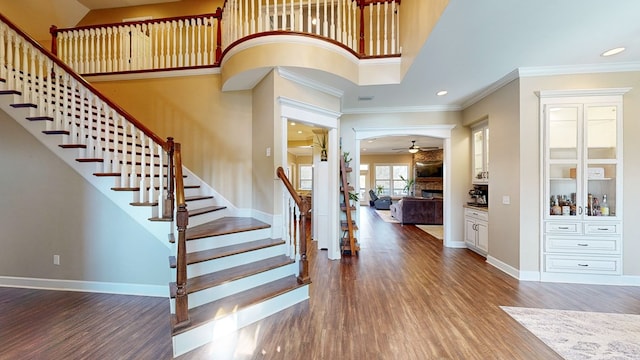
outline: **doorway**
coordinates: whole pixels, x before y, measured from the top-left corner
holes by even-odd
[[[448,219],[451,219],[451,209],[452,197],[450,192],[451,186],[451,132],[455,125],[429,125],[431,126],[395,128],[357,128],[353,129],[355,133],[355,142],[353,145],[356,150],[355,165],[360,166],[362,153],[360,150],[362,142],[372,139],[383,138],[389,136],[421,136],[439,139],[442,141],[443,158],[443,178],[442,183],[444,203],[443,204],[443,234],[444,232],[443,246],[454,246],[451,236],[450,224],[448,224]],[[407,151],[412,144],[407,144]]]

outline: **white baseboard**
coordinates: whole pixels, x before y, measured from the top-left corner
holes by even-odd
[[[467,246],[465,242],[463,241],[447,241],[445,238],[444,245],[445,247],[450,248],[467,248]]]
[[[541,274],[542,278],[541,281],[546,282],[576,283],[581,284],[607,285],[626,286],[640,286],[640,276],[630,275],[610,275],[588,274],[558,273],[554,273],[546,272]]]
[[[516,279],[520,280],[519,275],[519,270],[515,268],[510,265],[505,263],[498,259],[489,255],[486,259],[487,263],[488,263],[493,266]]]
[[[115,294],[160,297],[169,297],[169,285],[163,285],[134,284],[126,283],[117,283],[54,279],[31,278],[21,277],[16,277],[0,276],[0,287],[8,287],[25,288],[47,290],[68,291],[89,292]]]

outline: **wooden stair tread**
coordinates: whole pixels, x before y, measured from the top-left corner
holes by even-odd
[[[222,299],[205,304],[189,310],[190,323],[185,326],[177,327],[175,321],[175,317],[172,316],[172,335],[176,335],[198,327],[231,313],[240,311],[253,305],[307,285],[298,283],[296,277],[292,275],[251,289],[240,293],[229,296]]]
[[[208,206],[210,207],[206,207],[190,210],[188,212],[189,216],[195,216],[213,212],[221,210],[226,209],[226,206]]]
[[[254,262],[219,271],[188,279],[187,284],[187,292],[192,293],[227,283],[236,280],[264,272],[294,263],[292,259],[284,255],[278,256]],[[170,294],[171,298],[175,298],[177,287],[175,282],[170,282]]]
[[[194,196],[191,196],[185,197],[185,201],[196,201],[201,200],[212,199],[213,197],[214,196],[202,195],[198,195]]]
[[[244,243],[205,250],[201,251],[193,252],[187,254],[187,264],[193,264],[197,263],[221,258],[266,248],[281,245],[285,243],[284,240],[278,239],[263,239]]]
[[[207,223],[188,228],[186,231],[186,236],[187,240],[191,240],[214,236],[237,233],[247,231],[269,228],[270,225],[256,219],[248,217],[224,217]]]

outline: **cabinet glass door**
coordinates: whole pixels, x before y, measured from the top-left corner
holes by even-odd
[[[555,218],[560,216],[573,217],[582,215],[580,204],[583,189],[577,184],[581,184],[581,145],[580,136],[581,128],[580,124],[582,111],[581,106],[573,105],[553,105],[546,108],[547,122],[547,151],[548,161],[546,178],[548,182],[546,185],[548,206],[547,216]]]
[[[549,174],[548,179],[549,183],[547,186],[548,191],[549,207],[548,215],[552,217],[565,216],[574,216],[581,215],[581,210],[577,204],[577,200],[581,196],[578,184],[578,176],[575,163],[565,163],[563,164],[553,164],[549,165]]]
[[[571,159],[578,160],[578,148],[580,144],[578,142],[579,126],[579,107],[575,106],[552,106],[547,109],[549,118],[548,127],[548,143],[549,159]]]
[[[613,105],[598,105],[585,108],[586,116],[586,168],[585,175],[587,182],[585,205],[585,212],[587,216],[614,216],[616,212],[616,190],[618,148],[617,139],[617,106]]]

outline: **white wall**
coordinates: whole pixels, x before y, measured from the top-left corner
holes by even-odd
[[[167,286],[169,279],[168,248],[155,238],[56,156],[47,149],[12,118],[0,109],[0,196],[3,205],[0,211],[1,244],[0,257],[0,277],[20,277],[118,283],[126,283]],[[53,265],[53,254],[60,255],[60,266]]]

